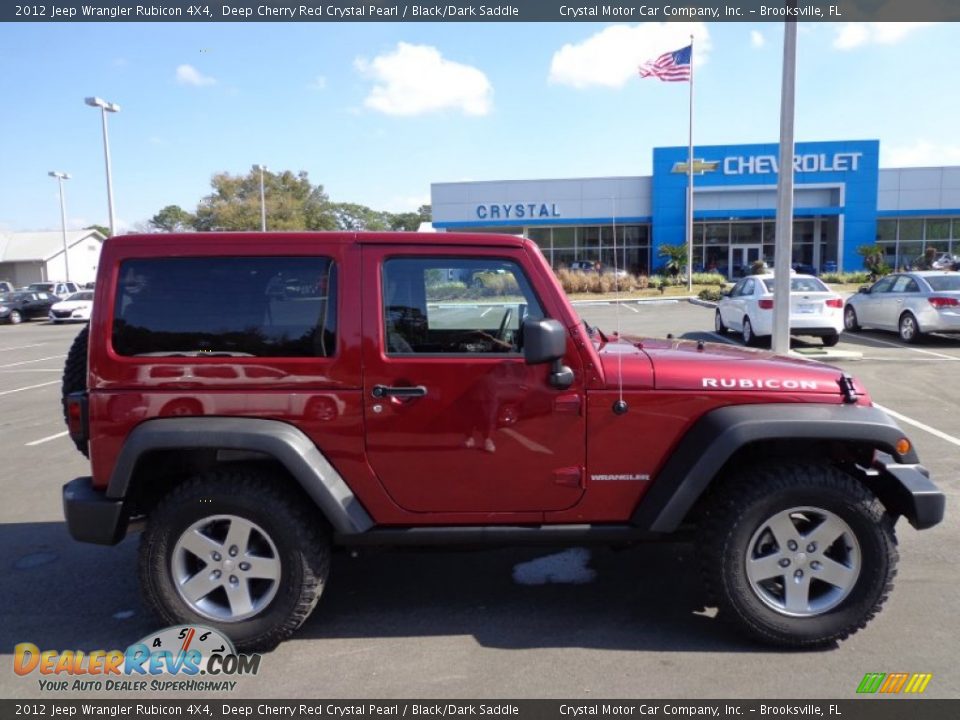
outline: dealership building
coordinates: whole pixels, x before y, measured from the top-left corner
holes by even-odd
[[[686,243],[687,147],[654,148],[652,176],[435,183],[431,187],[433,226],[439,231],[499,232],[524,235],[536,241],[554,267],[568,266],[575,261],[596,261],[646,275],[664,264],[660,247]],[[796,143],[794,160],[795,182],[792,264],[821,272],[862,270],[858,246],[880,244],[890,267],[906,266],[929,249],[960,254],[960,167],[879,168],[879,140]],[[754,261],[763,258],[772,266],[779,150],[775,144],[700,146],[694,148],[694,269],[718,271],[735,278]]]

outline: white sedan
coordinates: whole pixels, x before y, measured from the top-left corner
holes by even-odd
[[[65,299],[53,305],[49,312],[49,319],[55,323],[70,322],[85,322],[89,321],[93,303],[94,291],[81,291],[72,294]]]
[[[715,330],[722,335],[729,330],[740,332],[745,345],[754,345],[762,338],[772,336],[774,275],[764,274],[744,277],[727,293],[721,298],[716,311]],[[796,274],[791,276],[791,310],[789,323],[790,333],[794,335],[806,335],[820,337],[824,346],[830,347],[836,345],[844,328],[843,315],[844,302],[841,296],[833,292],[819,279],[813,276]]]

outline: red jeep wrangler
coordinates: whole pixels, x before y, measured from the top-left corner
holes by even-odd
[[[687,341],[609,336],[579,320],[535,244],[518,237],[444,234],[212,233],[109,238],[104,245],[91,324],[71,348],[64,375],[64,408],[72,438],[91,461],[92,473],[64,487],[64,512],[74,539],[110,545],[142,526],[139,572],[145,600],[166,623],[204,623],[225,632],[243,649],[268,649],[294,632],[311,613],[325,585],[333,547],[548,543],[629,543],[688,534],[697,541],[707,587],[720,612],[757,639],[796,647],[833,643],[863,627],[879,610],[892,586],[897,558],[894,525],[900,515],[920,530],[941,521],[945,503],[902,432],[853,379],[828,366],[753,351]]]

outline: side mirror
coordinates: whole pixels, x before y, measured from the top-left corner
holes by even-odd
[[[558,389],[565,389],[571,386],[575,378],[573,371],[562,363],[567,343],[567,331],[558,320],[527,318],[523,324],[524,359],[530,365],[552,363],[549,381],[551,386]]]
[[[725,288],[720,293],[722,297],[730,297],[732,290],[732,288]]]
[[[524,358],[527,364],[531,365],[544,363],[562,359],[566,351],[567,331],[559,321],[550,319],[540,319],[526,318],[523,323],[523,330]]]
[[[871,286],[867,285],[863,285],[858,288],[858,293],[861,294],[869,294],[870,292]]]

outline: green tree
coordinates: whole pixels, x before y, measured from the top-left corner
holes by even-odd
[[[432,222],[432,206],[429,204],[425,204],[420,206],[417,211],[419,217],[422,222]]]
[[[873,280],[890,272],[890,267],[885,263],[884,248],[876,243],[872,245],[862,245],[857,248],[857,252],[863,259],[864,266],[870,274]]]
[[[193,228],[196,221],[196,217],[190,213],[184,210],[179,205],[168,205],[163,208],[147,222],[154,228],[162,232],[179,232]]]
[[[381,231],[391,229],[391,223],[392,217],[390,213],[375,211],[364,205],[353,203],[336,203],[331,206],[331,211],[336,221],[337,229],[349,231]]]
[[[688,260],[686,244],[670,245],[661,245],[658,254],[661,257],[666,258],[665,269],[668,273],[676,278],[686,268]]]
[[[333,229],[334,218],[329,217],[329,201],[321,186],[312,186],[306,172],[293,173],[287,170],[279,173],[264,172],[264,192],[268,230]],[[221,229],[228,230],[258,230],[261,224],[260,172],[251,170],[246,176],[218,173],[211,178],[212,193],[201,200],[196,213],[196,228],[203,230]]]
[[[101,225],[94,224],[83,228],[89,230],[95,230],[101,233],[105,237],[110,237],[112,233],[110,232],[109,228]]]
[[[394,230],[409,231],[416,231],[419,227],[422,220],[419,213],[411,212],[406,213],[392,214],[390,218],[390,229]]]

